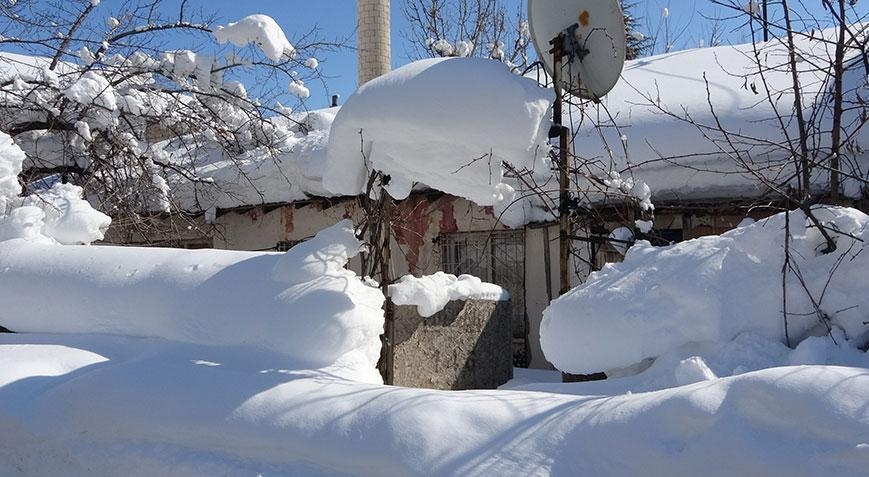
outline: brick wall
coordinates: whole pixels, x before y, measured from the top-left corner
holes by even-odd
[[[357,0],[357,25],[358,67],[358,86],[362,85],[368,81],[390,71],[391,67],[390,22],[390,0]]]

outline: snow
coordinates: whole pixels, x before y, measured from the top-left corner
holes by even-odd
[[[785,113],[789,139],[796,139],[796,121],[791,118],[794,100],[787,48],[778,41],[757,44],[764,69],[764,78],[760,77],[751,44],[692,49],[648,57],[626,62],[620,81],[598,106],[591,104],[569,108],[576,122],[575,154],[588,162],[591,173],[606,180],[610,170],[647,184],[657,201],[759,197],[769,190],[739,163],[745,161],[772,183],[784,183],[793,173],[790,150],[775,111]],[[830,139],[830,85],[825,68],[834,57],[833,44],[816,39],[831,32],[815,32],[815,40],[797,37],[797,50],[806,57],[817,57],[816,61],[801,63],[799,73],[807,117],[815,119],[819,132],[811,146],[820,158],[828,154]],[[845,130],[853,132],[866,108],[861,100],[865,74],[861,61],[844,76]],[[850,173],[865,179],[869,164],[867,131],[865,127],[854,136],[856,147],[850,148],[846,167]],[[860,197],[862,181],[844,178],[845,193],[851,197]],[[828,172],[818,169],[812,181],[819,190],[826,185]],[[764,81],[769,84],[774,102],[765,99]],[[717,118],[730,135],[729,139],[715,128]],[[701,127],[682,120],[689,117]]]
[[[19,197],[21,190],[18,179],[25,156],[23,151],[4,133],[0,132],[0,241],[16,238],[40,240],[65,244],[87,244],[103,238],[103,234],[112,221],[109,217],[93,208],[82,196],[83,192],[80,187],[69,184],[56,183],[47,189],[41,190],[25,197]]]
[[[104,108],[110,111],[114,111],[117,106],[114,90],[106,78],[97,72],[93,71],[87,71],[74,83],[64,92],[65,96],[70,99],[83,105],[89,105],[93,104]]]
[[[689,385],[694,383],[713,380],[717,378],[702,358],[695,356],[680,361],[674,372],[676,381],[679,386]]]
[[[42,223],[40,234],[52,239],[61,244],[73,245],[78,244],[88,244],[102,239],[111,222],[111,218],[93,208],[88,201],[82,198],[83,192],[81,187],[70,184],[56,183],[49,189],[39,191],[21,200],[22,207],[33,207],[42,211],[42,218],[36,221],[36,215],[32,216],[38,229],[40,220]]]
[[[87,122],[79,120],[80,121],[76,121],[74,125],[78,133],[84,140],[89,142],[93,140],[92,134],[91,133],[89,124]]]
[[[302,99],[307,99],[310,95],[310,91],[304,84],[301,80],[293,80],[288,87],[290,93],[297,96]]]
[[[580,374],[633,366],[649,358],[656,358],[692,343],[731,341],[742,333],[751,332],[782,343],[786,340],[782,311],[781,273],[784,262],[785,213],[782,213],[721,235],[700,238],[665,247],[654,247],[641,240],[628,250],[623,263],[606,265],[602,270],[591,274],[585,283],[552,302],[545,312],[541,328],[541,344],[548,360],[563,371]],[[795,273],[788,273],[788,333],[794,346],[813,335],[826,335],[828,325],[848,347],[856,349],[869,343],[869,329],[866,325],[869,297],[866,293],[869,258],[863,249],[869,236],[869,217],[855,209],[825,207],[815,209],[815,213],[836,238],[837,251],[822,255],[823,238],[801,211],[791,212],[789,244],[792,264],[804,281],[811,296],[803,290]],[[816,311],[813,302],[818,303],[820,314]]]
[[[390,176],[386,189],[396,200],[406,198],[416,182],[438,190],[470,199],[479,205],[494,205],[506,172],[501,162],[507,162],[519,169],[549,171],[547,138],[552,91],[540,87],[532,80],[514,75],[503,64],[490,60],[466,58],[439,58],[418,61],[401,67],[362,86],[340,109],[332,126],[323,181],[325,188],[335,194],[355,195],[363,191],[370,169],[378,170]]]
[[[745,332],[730,340],[685,343],[604,382],[567,384],[554,381],[558,373],[524,370],[505,389],[455,392],[382,386],[376,368],[383,326],[382,293],[343,267],[363,247],[347,220],[282,254],[209,250],[66,246],[43,240],[14,239],[0,242],[0,325],[24,333],[0,335],[0,474],[7,475],[368,475],[727,475],[860,475],[869,463],[869,358],[851,345],[855,335],[842,310],[833,317],[835,339],[811,336],[792,350],[763,332]],[[506,296],[474,279],[440,274],[429,277],[405,277],[390,289],[393,299],[403,296],[424,309],[445,294]],[[738,250],[741,237],[767,252],[776,248],[768,234],[781,234],[775,216],[716,239]],[[828,293],[865,301],[865,262],[841,266]],[[800,265],[807,274],[828,259],[814,253],[818,240],[810,230],[795,229],[792,247],[804,257]],[[819,213],[827,223],[854,234],[869,222],[869,217],[845,208]],[[628,250],[626,266],[654,253],[642,245]],[[673,248],[656,262],[667,273],[680,255]],[[610,290],[581,305],[591,309],[619,291]],[[581,334],[567,337],[575,349],[585,345]],[[635,302],[649,303],[648,297],[625,288]],[[840,235],[842,250],[852,239]],[[606,330],[584,329],[595,337]]]
[[[291,114],[293,122],[286,126],[276,119],[275,124],[284,136],[275,144],[274,149],[255,148],[239,156],[230,156],[214,144],[180,141],[168,141],[152,147],[151,153],[159,157],[161,162],[171,162],[196,171],[200,180],[192,183],[187,177],[167,170],[167,180],[173,201],[182,210],[203,211],[213,207],[222,209],[254,204],[289,202],[303,200],[311,196],[329,197],[334,195],[322,187],[330,127],[338,108]]]
[[[78,247],[18,239],[0,242],[0,302],[5,303],[0,313],[0,324],[17,332],[103,333],[158,338],[205,345],[242,345],[258,347],[281,354],[292,361],[317,368],[339,364],[370,380],[379,354],[383,297],[379,290],[366,285],[342,265],[358,252],[358,245],[349,224],[344,222],[325,230],[300,249],[283,254],[209,250],[201,251],[127,247]]]
[[[18,181],[18,174],[20,174],[25,156],[24,152],[16,145],[8,135],[0,131],[0,217],[7,211],[7,205],[19,195],[21,191],[21,187]]]
[[[295,57],[297,51],[288,40],[284,32],[272,17],[261,14],[248,15],[237,22],[230,23],[226,26],[218,26],[213,33],[217,41],[222,44],[229,42],[238,47],[242,47],[252,43],[257,45],[267,57],[274,61],[281,61],[287,58],[291,59]]]
[[[442,310],[450,301],[471,299],[504,301],[509,299],[509,294],[500,286],[483,282],[479,278],[469,275],[463,275],[457,276],[439,271],[431,275],[416,277],[412,275],[405,275],[395,283],[388,286],[388,293],[394,304],[416,306],[420,316],[427,317],[431,316]]]
[[[307,117],[329,118],[303,131],[290,125],[288,137],[277,141],[275,150],[255,149],[233,159],[208,144],[168,144],[165,152],[188,165],[193,160],[199,178],[212,178],[214,183],[191,183],[181,177],[167,178],[176,203],[190,211],[307,199],[311,196],[327,197],[362,194],[368,169],[377,169],[391,175],[387,190],[399,199],[413,189],[427,187],[465,197],[481,205],[494,205],[494,212],[506,226],[518,227],[530,222],[552,220],[552,214],[513,178],[503,176],[502,160],[534,171],[537,184],[554,184],[545,153],[551,92],[508,73],[506,66],[478,59],[448,58],[409,64],[365,86],[341,108],[292,114],[294,120],[309,124]],[[599,177],[615,195],[632,198],[650,212],[655,201],[757,197],[769,191],[754,176],[747,174],[726,150],[724,136],[665,115],[662,110],[691,117],[702,124],[714,123],[707,100],[711,100],[725,128],[741,135],[740,153],[757,163],[763,175],[776,182],[789,175],[790,159],[772,105],[762,100],[745,84],[757,83],[750,45],[738,45],[683,51],[627,62],[622,80],[598,107],[588,104],[570,111],[574,118],[582,118],[575,144],[576,154],[588,161],[590,173]],[[779,45],[762,45],[771,88],[783,91],[774,107],[789,112],[793,99],[787,95],[791,77],[783,67],[787,54]],[[856,97],[866,80],[857,67],[845,79],[848,104],[845,124],[854,124],[863,113]],[[859,176],[869,169],[862,131],[845,161]],[[808,68],[799,72],[808,99],[824,92],[823,75]],[[159,105],[156,98],[119,96],[120,105],[133,109]],[[862,183],[844,178],[845,194],[859,197]],[[824,55],[822,42],[800,42],[800,49]],[[307,87],[294,81],[289,88],[304,98]],[[809,108],[828,111],[820,97]],[[826,174],[819,170],[814,182],[822,188]],[[601,196],[592,190],[587,200],[601,200]],[[710,98],[706,94],[704,73],[710,85]],[[333,132],[329,122],[339,113]],[[161,115],[160,106],[147,114]],[[823,153],[825,133],[818,146]]]
[[[340,379],[324,371],[288,367],[282,355],[244,347],[207,347],[161,340],[102,335],[0,335],[0,384],[0,473],[7,475],[278,475],[702,475],[861,475],[869,462],[868,440],[869,371],[842,367],[784,367],[648,393],[579,396],[515,390],[453,392],[389,387]]]

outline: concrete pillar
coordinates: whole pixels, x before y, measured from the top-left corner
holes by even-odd
[[[391,67],[390,20],[390,0],[357,0],[357,37],[358,59],[358,86],[362,85],[368,81],[390,71]]]

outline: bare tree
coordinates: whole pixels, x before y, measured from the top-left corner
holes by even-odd
[[[72,1],[19,0],[0,4],[0,48],[22,54],[5,54],[6,67],[0,74],[0,129],[8,133],[29,154],[21,180],[28,184],[42,180],[70,182],[83,187],[94,204],[121,224],[148,238],[155,224],[167,225],[158,236],[185,228],[185,205],[176,203],[166,183],[167,177],[194,185],[210,181],[198,174],[193,159],[199,146],[217,147],[226,157],[236,158],[256,149],[275,150],[286,136],[306,127],[280,103],[303,108],[308,92],[304,81],[322,81],[316,62],[311,61],[317,54],[340,47],[341,41],[323,42],[315,30],[300,34],[284,51],[267,53],[263,48],[220,46],[214,37],[217,15],[204,11],[193,11],[186,1],[175,3],[158,0],[129,0],[115,7],[88,0]],[[168,221],[148,220],[149,215],[173,213]]]
[[[766,192],[756,201],[787,211],[798,209],[824,240],[817,253],[836,254],[837,260],[828,280],[835,274],[839,263],[854,256],[853,245],[840,247],[842,233],[825,221],[817,206],[826,203],[865,207],[869,182],[869,173],[859,159],[866,154],[860,136],[869,121],[869,110],[865,98],[866,79],[868,74],[866,13],[857,10],[854,3],[847,0],[824,0],[821,13],[787,0],[760,4],[723,0],[713,0],[749,29],[752,39],[748,48],[735,49],[752,66],[749,71],[725,71],[758,99],[755,106],[771,113],[762,123],[774,125],[775,134],[755,135],[751,128],[734,127],[723,119],[716,96],[707,79],[705,89],[709,119],[701,120],[686,109],[674,110],[663,107],[657,97],[647,96],[648,105],[663,114],[692,125],[722,156],[732,161],[736,172],[752,178]],[[794,314],[787,306],[794,291],[809,298],[820,325],[830,332],[829,318],[837,311],[824,308],[824,291],[810,290],[789,246],[792,222],[789,215],[784,232],[784,262],[782,268],[782,308],[785,336],[789,343],[788,318]],[[679,159],[660,157],[665,160],[679,166]]]
[[[500,0],[404,0],[402,10],[409,25],[409,31],[402,32],[412,49],[407,53],[411,59],[452,56],[492,58],[503,62],[515,70],[522,71],[532,62],[529,31],[523,2],[518,2],[515,11],[510,12]]]

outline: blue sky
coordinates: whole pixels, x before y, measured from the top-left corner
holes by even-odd
[[[253,13],[262,13],[273,17],[284,30],[290,40],[308,32],[312,27],[317,27],[321,36],[325,39],[336,39],[349,38],[351,47],[355,46],[356,0],[195,0],[192,4],[218,12],[225,21],[232,21]],[[326,88],[319,84],[308,82],[312,95],[307,101],[307,107],[313,109],[328,106],[331,94],[339,94],[344,100],[356,89],[357,75],[357,64],[356,51],[351,48],[346,49],[320,57],[321,70],[326,77]],[[402,39],[401,32],[407,25],[401,12],[400,1],[392,1],[392,10],[393,66],[397,67],[408,62],[406,51]]]
[[[315,26],[319,28],[322,35],[327,38],[350,38],[351,45],[355,45],[355,30],[356,2],[351,0],[193,0],[193,4],[211,10],[218,11],[223,18],[230,21],[254,13],[262,13],[272,16],[283,28],[291,40]],[[707,19],[728,16],[730,12],[714,5],[707,0],[636,0],[633,15],[645,18],[647,29],[646,34],[663,36],[664,27],[662,12],[665,7],[669,7],[669,26],[674,49],[694,48],[702,43],[708,44],[713,22]],[[356,88],[356,52],[349,48],[320,58],[323,73],[328,76],[325,89],[320,85],[310,84],[312,95],[306,104],[310,109],[328,106],[330,94],[340,94],[343,102]],[[393,67],[408,63],[408,54],[410,50],[401,33],[409,29],[401,10],[403,0],[392,0],[392,19]],[[725,43],[741,43],[751,39],[735,22],[725,22],[720,25]],[[795,0],[794,8],[804,8],[816,13],[820,11],[821,0]],[[504,0],[510,12],[522,0]]]
[[[219,24],[237,20],[249,14],[262,13],[273,17],[284,30],[291,41],[308,32],[314,27],[318,28],[319,36],[327,40],[348,39],[348,47],[333,53],[318,56],[321,71],[325,78],[323,82],[310,81],[306,84],[311,90],[311,96],[306,102],[306,108],[313,109],[328,106],[331,94],[340,94],[342,103],[356,88],[357,67],[355,45],[356,0],[188,0],[187,11],[201,10],[219,14]],[[632,13],[636,16],[644,18],[645,34],[662,38],[667,28],[674,50],[698,47],[702,43],[708,45],[714,22],[709,18],[718,18],[730,15],[729,11],[714,5],[708,0],[633,0],[636,4]],[[403,36],[410,30],[402,12],[403,0],[392,0],[392,19],[393,67],[408,63],[410,48]],[[750,39],[740,22],[730,21],[719,24],[723,43],[741,43]],[[177,36],[167,39],[167,45],[176,48],[195,48],[203,39]],[[821,0],[792,0],[792,8],[805,9],[815,14],[821,11]],[[98,11],[98,16],[107,16],[123,4],[123,0],[103,0]],[[256,79],[242,78],[250,90],[271,85],[256,85]],[[523,0],[503,0],[510,12]],[[857,11],[865,15],[868,10],[865,1],[857,3]],[[167,0],[164,5],[174,10],[179,3],[173,0]],[[664,7],[669,7],[668,28],[662,14]],[[659,39],[657,52],[662,51],[664,41]]]

